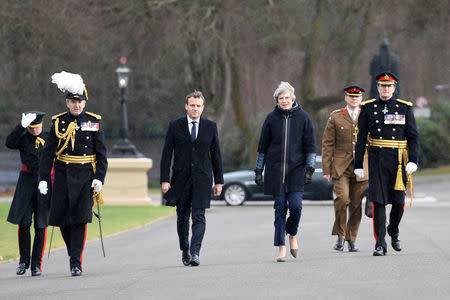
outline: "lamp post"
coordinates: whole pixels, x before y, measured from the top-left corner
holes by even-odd
[[[121,104],[120,111],[120,119],[121,123],[120,132],[120,140],[112,147],[111,152],[111,157],[144,157],[128,139],[128,123],[126,103],[126,90],[128,83],[129,74],[131,71],[126,65],[127,57],[120,57],[120,66],[116,69],[118,84],[120,91],[120,100]]]

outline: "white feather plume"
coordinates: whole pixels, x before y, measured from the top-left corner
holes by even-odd
[[[68,91],[69,92],[73,94],[83,95],[83,93],[85,86],[82,77],[78,74],[69,73],[64,71],[61,71],[63,72],[53,74],[51,78],[52,79],[52,83],[56,84],[59,89],[64,92]]]

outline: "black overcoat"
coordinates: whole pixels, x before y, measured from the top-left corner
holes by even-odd
[[[167,132],[161,160],[160,182],[171,182],[171,193],[176,196],[176,201],[180,201],[186,183],[190,177],[193,183],[192,192],[192,208],[210,208],[211,190],[214,175],[214,184],[223,184],[223,180],[222,161],[216,124],[208,119],[201,117],[196,141],[192,142],[189,132],[187,116],[171,121]],[[172,156],[173,155],[172,175],[170,178],[170,169],[172,162]]]
[[[284,111],[277,106],[266,118],[262,128],[257,152],[265,154],[264,194],[276,196],[282,193],[283,177],[287,192],[304,192],[304,181],[306,158],[306,153],[315,153],[316,149],[315,131],[311,120],[308,114],[297,103],[290,111]]]
[[[419,136],[413,112],[412,103],[407,101],[392,98],[386,101],[385,102],[378,98],[364,101],[361,106],[361,112],[358,121],[358,133],[357,142],[355,146],[355,159],[354,164],[355,168],[362,168],[363,164],[362,162],[367,143],[367,138],[369,133],[371,138],[394,141],[407,141],[408,161],[418,164],[419,160]],[[394,190],[399,162],[398,157],[398,149],[386,147],[369,147],[369,199],[380,204],[402,204],[405,196],[405,192]],[[402,172],[404,184],[406,184],[405,162],[402,166]],[[399,122],[393,123],[390,119],[390,117],[398,116]]]
[[[31,135],[28,131],[19,124],[15,128],[8,136],[6,140],[6,146],[11,149],[19,149],[22,165],[26,166],[26,171],[22,170],[20,172],[13,199],[9,212],[7,220],[14,224],[20,224],[26,210],[29,206],[33,206],[33,210],[35,215],[35,226],[38,228],[44,228],[48,226],[48,221],[50,201],[48,195],[41,195],[38,191],[37,187],[38,183],[38,174],[39,160],[42,153],[43,145],[39,143],[36,149],[36,136]],[[48,134],[44,132],[37,136],[45,140]]]
[[[54,159],[55,172],[51,204],[49,224],[55,226],[70,226],[76,224],[90,223],[92,221],[93,191],[91,185],[94,178],[104,182],[107,166],[106,149],[102,127],[100,121],[101,117],[97,115],[87,112],[83,112],[78,116],[74,116],[67,112],[52,117],[53,122],[49,135],[48,140],[45,145],[40,165],[41,180],[49,181],[51,167]],[[92,163],[69,163],[63,162],[55,158],[55,152],[62,145],[58,146],[59,139],[56,135],[55,130],[55,121],[59,119],[58,129],[60,133],[64,133],[71,122],[76,120],[77,124],[74,147],[73,149],[70,141],[63,151],[61,155],[83,156],[86,155],[96,155],[96,170],[95,175]],[[64,140],[60,142],[63,144]]]

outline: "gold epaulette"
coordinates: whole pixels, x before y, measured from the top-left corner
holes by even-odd
[[[92,116],[100,120],[102,117],[99,115],[89,112],[86,111],[85,113],[88,115]]]
[[[365,104],[371,103],[377,100],[374,98],[373,99],[367,100],[362,102],[361,105],[362,106],[367,105]]]
[[[395,100],[401,103],[405,104],[409,106],[413,106],[412,102],[404,100],[398,98]]]
[[[67,112],[65,112],[52,116],[52,120],[54,120],[61,116],[65,114],[67,114]]]

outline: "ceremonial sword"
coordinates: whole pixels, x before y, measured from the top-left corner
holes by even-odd
[[[99,192],[95,192],[96,185],[94,185],[94,191],[93,195],[95,202],[96,200],[97,208],[97,214],[94,210],[93,212],[96,217],[97,217],[99,224],[99,229],[101,244],[102,248],[103,256],[106,257],[104,247],[102,231],[101,220],[100,207]]]

